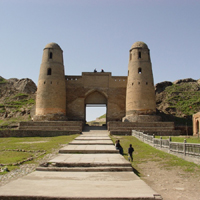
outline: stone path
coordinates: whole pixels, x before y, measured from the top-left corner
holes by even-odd
[[[101,199],[102,200],[114,199],[121,200],[141,200],[146,199],[151,200],[158,199],[162,199],[161,196],[151,189],[147,184],[134,174],[130,163],[116,151],[114,146],[108,135],[107,130],[91,130],[88,126],[83,133],[68,145],[61,149],[56,157],[38,167],[36,171],[24,177],[11,182],[4,186],[0,187],[0,200],[16,199],[47,200],[61,199],[70,200],[80,199],[95,200]]]

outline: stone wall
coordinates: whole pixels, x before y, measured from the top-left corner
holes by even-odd
[[[78,131],[49,131],[33,130],[0,130],[0,137],[51,137],[65,135],[80,134],[80,132]]]

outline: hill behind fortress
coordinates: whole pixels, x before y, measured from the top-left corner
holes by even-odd
[[[155,85],[156,99],[156,105],[157,111],[162,117],[166,121],[174,121],[176,125],[192,125],[192,115],[195,113],[200,111],[200,80],[196,80],[189,78],[187,79],[183,79],[172,82],[167,81],[159,83]],[[13,128],[20,121],[26,121],[31,120],[32,115],[34,114],[35,96],[37,88],[34,82],[30,79],[20,79],[15,78],[7,79],[0,77],[0,125],[2,129],[6,127]]]

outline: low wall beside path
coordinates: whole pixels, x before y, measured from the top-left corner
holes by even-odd
[[[187,142],[185,139],[183,143],[175,142],[171,142],[171,137],[168,138],[170,139],[162,139],[162,137],[159,138],[161,139],[155,138],[154,134],[153,136],[151,135],[145,134],[142,132],[132,130],[132,136],[133,136],[144,142],[149,144],[155,147],[161,148],[162,149],[166,149],[170,152],[181,154],[184,156],[191,156],[196,157],[200,159],[200,144],[194,143],[187,143]]]
[[[80,131],[49,131],[33,130],[0,130],[0,137],[50,137],[66,135],[79,134],[80,134]]]

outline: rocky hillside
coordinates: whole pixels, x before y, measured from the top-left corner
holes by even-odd
[[[156,97],[156,101],[158,113],[162,115],[163,119],[169,121],[173,121],[178,125],[192,125],[192,115],[195,113],[200,111],[200,80],[196,80],[189,78],[188,79],[184,79],[178,80],[174,82],[167,82],[167,81],[159,83],[155,85]]]
[[[35,95],[37,88],[35,84],[32,80],[25,78],[27,79],[20,79],[20,80],[15,78],[7,79],[2,78],[4,77],[0,77],[0,126],[9,126],[9,125],[19,121],[30,120],[31,116],[31,110],[34,106],[35,102]]]

